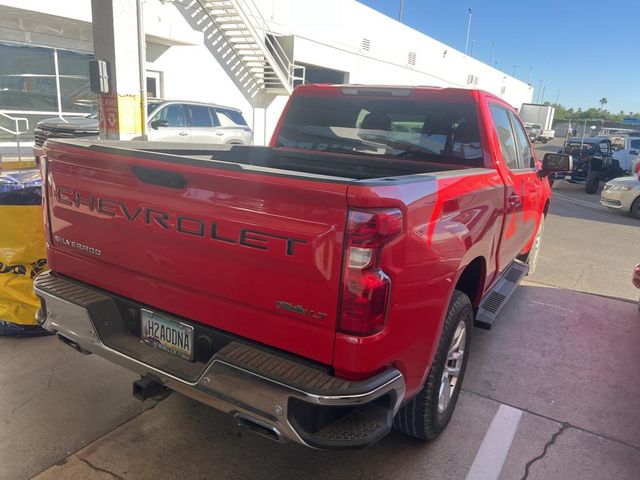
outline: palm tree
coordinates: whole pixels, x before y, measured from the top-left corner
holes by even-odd
[[[601,111],[604,107],[604,105],[608,103],[608,101],[606,97],[604,97],[600,99],[599,102],[601,105]]]

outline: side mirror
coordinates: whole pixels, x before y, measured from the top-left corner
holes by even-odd
[[[563,154],[546,153],[543,158],[542,167],[538,174],[542,178],[554,173],[567,172],[571,171],[573,166],[573,160],[571,155]]]
[[[152,128],[157,130],[160,127],[167,127],[169,126],[169,122],[167,120],[159,119],[160,120],[155,120],[150,123],[150,125]]]

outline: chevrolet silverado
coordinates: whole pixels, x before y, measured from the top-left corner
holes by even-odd
[[[221,147],[160,143],[49,139],[41,165],[49,268],[35,280],[35,291],[42,303],[37,320],[63,342],[83,353],[94,353],[141,375],[133,387],[136,398],[160,398],[172,389],[230,414],[239,425],[278,441],[292,441],[315,448],[357,448],[376,442],[394,428],[419,439],[434,439],[451,420],[466,369],[473,326],[488,328],[523,276],[534,269],[550,199],[549,174],[570,169],[570,156],[549,153],[541,163],[536,159],[525,130],[514,109],[496,96],[477,90],[418,87],[376,87],[356,85],[306,85],[297,88],[288,103],[268,147]]]

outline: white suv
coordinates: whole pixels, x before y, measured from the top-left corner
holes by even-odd
[[[148,138],[152,141],[163,141],[220,144],[227,144],[250,145],[253,139],[253,134],[242,115],[241,111],[233,108],[203,103],[182,101],[148,101]]]

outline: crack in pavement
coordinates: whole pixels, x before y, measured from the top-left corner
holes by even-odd
[[[93,465],[78,456],[81,451],[92,446],[130,422],[150,411],[156,408],[162,401],[157,401],[145,409],[139,412],[130,418],[126,419],[102,435],[96,438],[87,444],[80,445],[77,449],[67,453],[67,456],[58,461],[48,466],[33,476],[36,477],[49,470],[53,466],[64,462],[73,456],[75,456],[80,460],[86,463],[91,467],[93,467]],[[112,472],[107,471],[105,472],[115,476]],[[122,477],[115,477],[122,480]]]
[[[530,472],[530,469],[533,464],[539,460],[545,457],[550,447],[555,444],[555,443],[559,437],[566,429],[571,428],[570,424],[562,423],[558,431],[554,433],[549,441],[545,445],[541,454],[533,459],[526,463],[524,475],[521,480],[526,480]]]
[[[521,410],[526,413],[561,425],[565,425],[570,428],[613,442],[629,447],[636,450],[640,450],[640,446],[633,444],[621,439],[602,433],[595,432],[571,423],[564,421],[530,410],[525,407],[519,406],[509,402],[494,398],[491,396],[473,391],[462,387],[461,390],[469,394],[478,396],[497,403],[502,404]]]
[[[92,469],[99,472],[105,473],[110,475],[117,480],[124,480],[124,477],[118,475],[110,471],[96,466],[89,461],[85,459],[78,456],[77,458]]]

